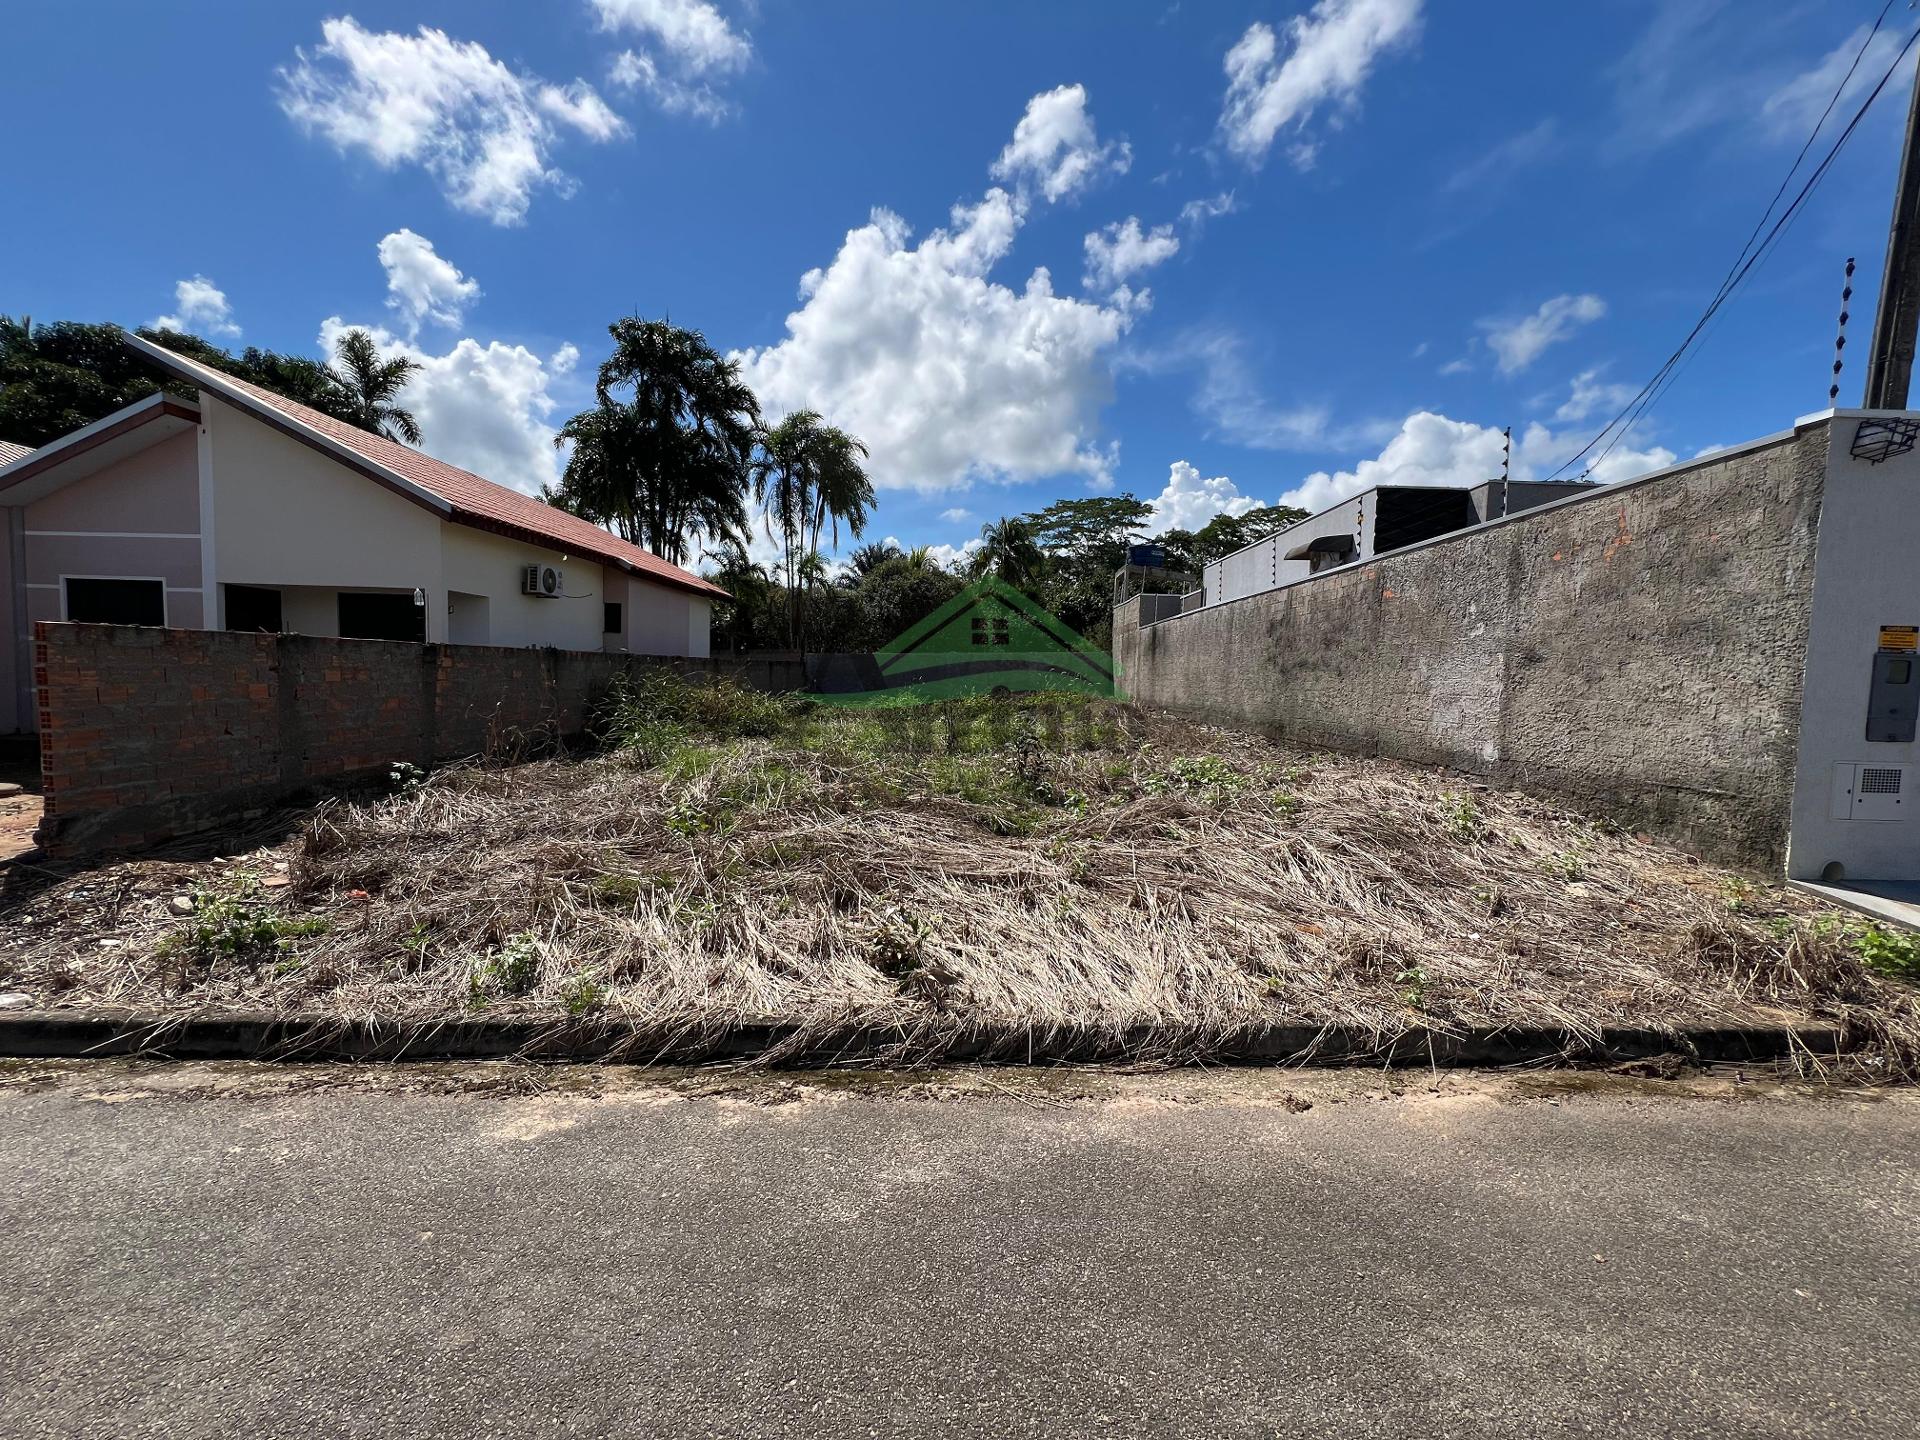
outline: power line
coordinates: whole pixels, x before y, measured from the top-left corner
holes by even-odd
[[[1729,298],[1774,248],[1919,38],[1920,28],[1911,33],[1887,69],[1784,211],[1755,247],[1753,236],[1758,235],[1830,116],[1881,24],[1878,18],[1797,158],[1708,306],[1680,344],[1636,395],[1588,442],[1546,478],[1557,478],[1606,440],[1605,447],[1586,465],[1586,474],[1604,460],[1670,386],[1696,342]],[[1882,20],[1891,7],[1890,0],[1881,13]]]

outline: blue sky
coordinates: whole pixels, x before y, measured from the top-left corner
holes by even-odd
[[[1692,326],[1881,9],[1882,0],[1597,0],[1582,6],[1459,0],[898,5],[756,0],[550,0],[546,3],[15,3],[4,15],[8,210],[0,309],[19,315],[177,324],[219,342],[316,353],[339,325],[367,325],[425,365],[412,400],[433,453],[531,491],[556,473],[551,431],[587,399],[609,321],[632,311],[693,326],[742,360],[771,412],[811,405],[869,441],[882,502],[870,536],[959,548],[988,520],[1070,496],[1120,488],[1157,502],[1168,524],[1281,498],[1319,506],[1369,482],[1472,483],[1497,468],[1499,426],[1514,425],[1521,473],[1545,474],[1590,437]],[[1609,456],[1603,479],[1771,432],[1824,405],[1844,258],[1860,259],[1845,403],[1857,403],[1906,96],[1904,71],[1656,411]],[[1839,112],[1847,115],[1920,19],[1896,3]]]

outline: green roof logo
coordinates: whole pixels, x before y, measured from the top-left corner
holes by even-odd
[[[905,703],[1022,692],[1049,691],[1113,696],[1113,667],[1108,656],[1023,594],[991,575],[981,578],[870,657],[842,657],[821,676],[821,700],[832,704]]]

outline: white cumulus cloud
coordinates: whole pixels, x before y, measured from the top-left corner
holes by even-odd
[[[963,523],[973,518],[973,512],[963,507],[951,507],[940,512],[939,518],[950,523]]]
[[[926,547],[930,557],[936,564],[945,569],[964,569],[971,563],[973,556],[985,545],[983,540],[976,538],[956,546],[945,543],[930,545]]]
[[[1154,509],[1149,528],[1154,533],[1172,529],[1198,530],[1220,514],[1242,515],[1258,506],[1258,501],[1241,493],[1231,479],[1225,476],[1203,477],[1197,467],[1185,460],[1172,462],[1167,485],[1152,502]]]
[[[1086,262],[1084,281],[1089,288],[1103,292],[1114,292],[1132,276],[1162,263],[1178,252],[1181,245],[1170,224],[1163,224],[1144,231],[1137,217],[1130,216],[1083,237]]]
[[[476,42],[453,41],[446,33],[423,25],[414,35],[369,31],[349,17],[323,21],[323,43],[311,52],[297,48],[295,62],[280,71],[279,106],[303,129],[326,137],[342,152],[362,151],[384,170],[417,164],[434,177],[451,205],[504,226],[523,222],[534,190],[544,187],[566,194],[572,183],[548,158],[565,131],[602,143],[627,133],[627,126],[583,80],[561,87],[510,69]]]
[[[1526,369],[1549,347],[1567,339],[1580,327],[1598,320],[1606,314],[1606,305],[1599,296],[1591,294],[1564,294],[1546,300],[1531,314],[1515,318],[1482,320],[1487,345],[1494,351],[1501,375],[1510,375]]]
[[[1255,22],[1228,52],[1223,65],[1229,80],[1218,128],[1229,150],[1252,165],[1263,161],[1281,131],[1291,126],[1300,137],[1289,149],[1296,163],[1304,168],[1312,163],[1316,144],[1304,134],[1305,126],[1324,106],[1331,110],[1335,121],[1357,104],[1362,87],[1380,56],[1412,42],[1419,32],[1422,0],[1319,0],[1308,14],[1295,16],[1284,26],[1284,42],[1266,22]]]
[[[736,31],[717,7],[704,0],[589,0],[604,30],[629,31],[648,39],[679,64],[694,73],[743,69],[753,56],[751,39]]]
[[[803,408],[817,410],[870,445],[870,471],[879,486],[933,492],[962,486],[974,479],[1021,480],[1076,473],[1094,484],[1110,483],[1113,454],[1094,443],[1098,412],[1110,395],[1112,354],[1133,313],[1126,308],[1055,295],[1047,269],[1035,269],[1019,291],[990,279],[990,271],[1008,255],[1025,213],[1017,199],[997,187],[972,207],[955,207],[949,225],[913,244],[907,222],[883,208],[847,236],[833,260],[801,278],[802,307],[788,316],[780,343],[738,353],[745,377],[773,416]]]
[[[405,227],[382,238],[378,247],[378,257],[386,273],[388,293],[387,305],[400,316],[410,337],[416,335],[422,323],[428,320],[443,326],[458,327],[463,321],[465,309],[480,293],[477,282],[462,274],[456,267],[437,254],[431,241]]]
[[[647,94],[661,110],[716,122],[728,115],[732,108],[718,86],[724,77],[741,71],[753,60],[753,44],[708,0],[589,0],[605,31],[636,35],[641,43],[614,56],[609,71],[611,83],[624,90]]]
[[[1065,85],[1031,97],[1011,139],[991,168],[993,178],[1036,187],[1049,203],[1072,197],[1106,174],[1124,174],[1131,165],[1131,149],[1125,141],[1101,142],[1087,104],[1087,91],[1082,84]]]
[[[1567,422],[1577,422],[1601,413],[1609,419],[1620,412],[1638,394],[1635,386],[1622,382],[1606,382],[1601,379],[1601,369],[1596,367],[1577,374],[1570,383],[1570,396],[1555,410],[1555,419]]]
[[[319,340],[326,354],[333,355],[338,337],[347,329],[367,329],[383,357],[405,356],[421,366],[410,380],[399,402],[413,413],[422,431],[422,449],[439,459],[530,495],[558,480],[561,467],[551,418],[557,403],[547,391],[555,370],[524,346],[462,338],[444,353],[433,353],[378,326],[352,326],[335,315],[322,322]]]
[[[230,304],[224,292],[205,276],[198,274],[175,283],[175,313],[159,316],[150,322],[151,328],[185,333],[192,332],[207,337],[233,338],[241,335],[241,328],[233,321]]]

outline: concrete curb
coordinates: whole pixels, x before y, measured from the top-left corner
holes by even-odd
[[[776,1020],[750,1022],[717,1033],[639,1028],[613,1019],[563,1020],[470,1016],[432,1023],[253,1014],[178,1016],[132,1011],[41,1010],[0,1014],[0,1058],[56,1059],[138,1056],[155,1059],[307,1062],[514,1059],[542,1062],[660,1063],[755,1062],[781,1066],[878,1065],[932,1061],[1039,1064],[1161,1060],[1247,1065],[1335,1065],[1476,1066],[1524,1064],[1594,1065],[1673,1054],[1698,1063],[1771,1062],[1802,1054],[1831,1059],[1854,1048],[1856,1040],[1840,1027],[1823,1025],[1606,1030],[1594,1040],[1546,1027],[1477,1028],[1451,1032],[1420,1028],[1385,1037],[1359,1027],[1276,1024],[1222,1034],[1144,1027],[1117,1034],[1069,1030],[996,1031],[989,1034],[956,1026],[910,1028],[864,1025],[829,1031]]]

